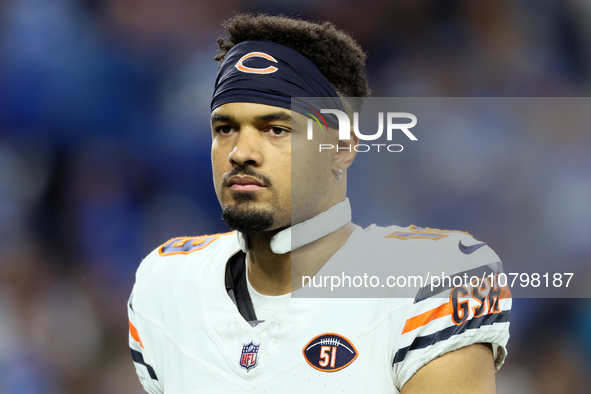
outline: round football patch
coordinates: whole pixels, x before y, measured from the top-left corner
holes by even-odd
[[[348,366],[357,358],[358,354],[357,350],[353,344],[346,338],[338,334],[332,333],[324,333],[313,338],[303,349],[303,353],[304,357],[310,366],[320,371],[327,372],[334,372],[342,369]]]

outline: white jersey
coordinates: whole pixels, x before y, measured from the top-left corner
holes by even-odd
[[[225,285],[226,263],[240,248],[236,233],[209,236],[180,238],[169,241],[151,253],[140,265],[128,307],[130,323],[130,345],[137,373],[147,393],[173,394],[250,392],[255,393],[319,392],[396,393],[423,366],[440,355],[476,343],[491,343],[495,352],[495,367],[500,368],[506,355],[511,299],[507,289],[489,283],[472,289],[460,286],[442,290],[455,294],[455,298],[438,296],[426,285],[412,298],[293,298],[263,323],[255,327],[246,322],[227,293]],[[450,266],[460,276],[500,270],[500,262],[496,254],[486,245],[461,232],[447,232],[431,229],[372,226],[365,230],[357,228],[346,243],[322,268],[339,265],[350,266],[352,260],[381,259],[396,267],[412,267],[424,271]]]

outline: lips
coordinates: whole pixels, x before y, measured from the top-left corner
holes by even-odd
[[[250,191],[259,190],[265,187],[262,182],[256,179],[257,178],[248,177],[232,176],[228,181],[227,186],[231,189],[237,191]]]

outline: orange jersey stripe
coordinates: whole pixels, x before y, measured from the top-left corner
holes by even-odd
[[[143,344],[135,327],[132,323],[130,319],[129,322],[129,330],[130,334],[135,341],[139,343],[141,348],[144,348]]]
[[[421,327],[438,318],[450,315],[453,313],[453,307],[451,301],[438,307],[408,319],[407,320],[403,329],[402,334],[404,334],[420,327]]]
[[[453,306],[451,301],[448,302],[428,311],[408,319],[407,320],[403,329],[402,334],[406,333],[423,326],[436,319],[453,314]],[[511,298],[511,294],[508,286],[505,286],[500,289],[499,299],[504,299]]]

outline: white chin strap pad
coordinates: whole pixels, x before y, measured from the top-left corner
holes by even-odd
[[[275,235],[271,240],[270,247],[274,254],[284,254],[308,244],[336,231],[350,222],[352,217],[349,199],[345,197],[345,200],[336,204],[327,210],[310,219],[283,230]],[[247,238],[244,234],[237,232],[239,242],[242,250],[246,253],[248,252],[248,245]]]

